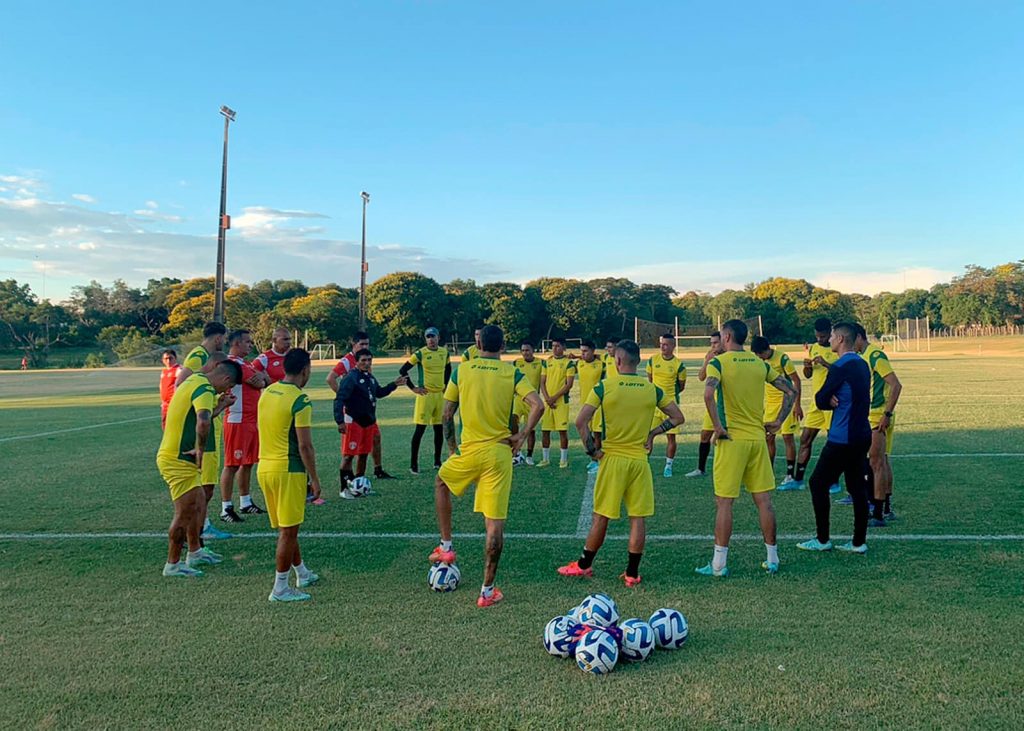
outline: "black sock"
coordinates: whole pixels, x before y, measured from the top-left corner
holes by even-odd
[[[794,479],[797,481],[803,481],[808,462],[803,462],[801,463],[797,462],[794,474]]]
[[[628,565],[626,571],[626,576],[633,578],[638,578],[639,567],[642,557],[642,553],[638,553],[628,552]]]
[[[379,465],[375,466],[374,471],[375,477],[379,477],[384,471],[383,467]]]
[[[201,548],[205,548],[205,544],[204,540],[200,537],[199,541],[200,547]]]
[[[873,507],[872,517],[879,520],[883,519],[884,500],[873,499],[871,502]]]
[[[411,457],[410,466],[413,471],[418,470],[418,453],[419,455],[421,441],[426,429],[426,425],[417,424],[414,429],[411,446]]]
[[[887,496],[884,501],[884,513],[888,513],[892,511],[891,504],[891,496]]]
[[[353,479],[354,475],[351,469],[341,468],[339,470],[339,474],[340,484],[342,489],[347,486],[347,482]]]
[[[582,554],[582,555],[578,561],[578,566],[582,569],[586,569],[590,568],[598,551],[591,551],[584,548]]]
[[[443,430],[440,425],[434,425],[434,465],[441,465],[442,446],[444,441]]]
[[[787,460],[786,465],[786,475],[793,478],[796,466],[796,462]]]
[[[699,454],[698,465],[698,469],[703,472],[706,471],[707,462],[710,452],[711,446],[710,442],[700,442],[698,456]]]

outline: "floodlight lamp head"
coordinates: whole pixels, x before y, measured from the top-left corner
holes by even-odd
[[[364,191],[363,190],[360,194],[362,199],[364,203],[368,203],[370,200],[370,194]]]
[[[228,107],[223,105],[222,105],[220,109],[220,113],[224,116],[230,121],[234,121],[236,116],[236,112]]]

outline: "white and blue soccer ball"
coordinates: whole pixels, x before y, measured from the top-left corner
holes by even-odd
[[[370,479],[364,476],[359,476],[351,480],[348,486],[350,491],[357,496],[364,496],[369,495],[372,491],[372,485]]]
[[[585,672],[597,675],[607,674],[613,671],[618,660],[619,654],[619,647],[614,637],[609,633],[601,629],[595,629],[587,632],[576,642],[575,657],[578,667]]]
[[[629,661],[644,661],[655,648],[655,632],[649,623],[641,619],[633,618],[621,622],[622,637],[620,647],[620,658]]]
[[[564,615],[571,625],[579,624],[581,623],[580,616],[581,609],[581,605],[577,605],[571,609]]]
[[[685,642],[688,635],[688,624],[683,614],[677,610],[669,608],[663,608],[656,611],[649,620],[649,625],[653,630],[657,647],[665,649],[679,649]]]
[[[544,630],[543,643],[547,652],[556,657],[565,658],[570,657],[573,653],[576,638],[570,631],[575,623],[565,616],[557,616],[549,621]]]
[[[432,565],[428,573],[428,584],[435,592],[447,592],[454,591],[458,587],[461,577],[459,569],[456,564],[448,564],[439,562]]]
[[[581,623],[596,627],[609,627],[616,624],[620,617],[616,602],[608,595],[603,593],[589,594],[579,606],[578,618]]]

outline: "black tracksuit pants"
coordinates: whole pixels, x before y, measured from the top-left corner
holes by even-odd
[[[824,544],[830,539],[830,513],[831,501],[829,493],[830,486],[836,483],[841,475],[845,476],[847,490],[853,500],[854,523],[852,544],[858,546],[865,544],[869,511],[868,502],[868,476],[871,470],[867,455],[871,443],[840,444],[829,441],[822,450],[810,479],[810,489],[817,527],[817,539]]]

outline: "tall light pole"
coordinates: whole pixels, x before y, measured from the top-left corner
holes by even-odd
[[[230,123],[235,120],[236,112],[226,106],[221,106],[220,113],[225,117],[224,128],[222,169],[218,231],[218,242],[215,287],[215,299],[213,321],[224,322],[224,294],[225,286],[224,277],[225,255],[225,240],[226,230],[230,228],[230,219],[226,212],[227,160],[228,162],[228,133]]]
[[[362,234],[361,257],[361,266],[360,289],[359,308],[360,326],[362,330],[366,329],[367,324],[366,301],[366,277],[368,266],[366,258],[366,209],[370,199],[370,195],[364,191],[360,194],[363,202],[362,209]]]

